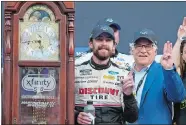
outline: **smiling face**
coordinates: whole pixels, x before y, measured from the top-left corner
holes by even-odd
[[[105,33],[102,33],[102,34],[97,37],[97,38],[92,40],[92,41],[89,42],[89,46],[93,51],[93,53],[95,56],[96,57],[100,60],[105,60],[109,58],[112,54],[114,47],[114,42],[112,38],[111,38],[109,34]]]
[[[152,42],[149,40],[145,38],[141,38],[139,39],[135,42],[134,49],[133,48],[132,52],[135,62],[137,65],[145,67],[151,64],[154,60],[157,53],[157,51]]]

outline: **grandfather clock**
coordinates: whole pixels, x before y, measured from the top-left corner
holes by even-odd
[[[4,66],[3,99],[3,123],[6,124],[74,124],[74,2],[52,2],[36,1],[34,2],[5,2],[5,11],[4,18],[5,16],[4,33]]]

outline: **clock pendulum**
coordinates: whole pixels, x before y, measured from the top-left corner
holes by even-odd
[[[32,123],[35,124],[47,124],[46,117],[46,113],[47,103],[45,103],[46,100],[44,96],[43,97],[40,91],[40,87],[38,90],[37,88],[37,92],[35,96],[33,96],[33,119]],[[38,77],[40,74],[40,70],[41,72],[42,68],[38,68]]]
[[[42,99],[42,94],[41,93],[37,93],[35,96],[34,98],[33,96],[33,119],[32,123],[35,124],[47,124],[46,117],[46,109],[47,105],[41,103],[44,103],[45,99]]]

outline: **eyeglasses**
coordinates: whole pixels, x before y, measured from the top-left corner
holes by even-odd
[[[134,48],[140,51],[143,49],[143,46],[147,52],[148,51],[152,50],[153,46],[152,44],[143,45],[137,44],[133,47],[136,47]]]

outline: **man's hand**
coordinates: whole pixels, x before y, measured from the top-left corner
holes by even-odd
[[[88,114],[84,112],[80,112],[77,118],[78,125],[79,124],[91,124],[92,119],[88,117],[90,116]]]
[[[178,39],[183,38],[181,37],[186,36],[186,17],[184,17],[182,25],[179,26],[181,27],[179,27],[177,35]]]
[[[132,76],[133,71],[131,71],[126,78],[121,81],[123,83],[122,90],[123,88],[123,93],[126,95],[131,95],[133,93],[134,85],[133,74]]]
[[[171,69],[173,66],[172,51],[172,42],[171,44],[168,40],[164,45],[163,54],[161,58],[161,62],[160,60],[162,67],[163,65],[164,69]]]

